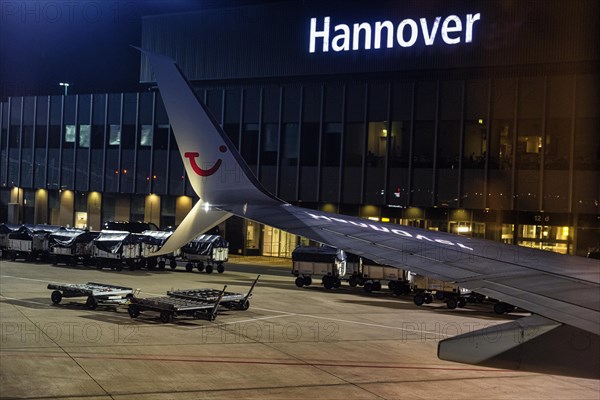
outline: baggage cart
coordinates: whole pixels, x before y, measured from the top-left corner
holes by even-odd
[[[179,317],[183,316],[197,319],[201,318],[213,321],[216,319],[218,310],[221,300],[225,293],[227,286],[226,284],[223,289],[219,294],[215,301],[207,301],[174,297],[167,296],[163,297],[145,298],[132,298],[128,308],[128,312],[131,318],[136,318],[142,313],[146,311],[150,311],[159,313],[160,319],[163,323],[168,323],[172,321],[174,317]]]
[[[197,237],[185,245],[181,249],[181,256],[184,261],[187,261],[186,266],[186,271],[190,272],[196,267],[201,273],[204,269],[208,273],[212,273],[216,265],[218,273],[224,273],[224,263],[228,261],[228,252],[229,242],[219,235],[210,235],[204,234]]]
[[[454,309],[457,307],[463,308],[467,303],[467,297],[471,292],[453,283],[445,282],[420,275],[412,273],[410,273],[412,290],[415,292],[413,299],[415,304],[418,305],[428,304],[432,302],[434,298],[441,301],[444,301],[449,309]]]
[[[49,235],[49,245],[50,253],[53,259],[53,264],[63,263],[69,265],[75,266],[79,261],[87,266],[93,264],[93,241],[99,234],[99,232],[91,232],[79,229],[71,228],[62,228]]]
[[[102,230],[93,242],[93,255],[96,260],[96,268],[100,270],[106,267],[120,271],[125,264],[131,270],[139,269],[144,263],[141,254],[140,239],[140,235],[123,231],[112,231]]]
[[[319,247],[309,246],[298,246],[292,253],[292,275],[296,276],[295,283],[297,287],[309,286],[312,282],[312,275],[322,276],[322,284],[326,289],[339,288],[341,284],[341,279],[346,273],[346,253],[342,250],[326,246]]]
[[[171,297],[208,302],[215,302],[221,295],[221,305],[226,308],[240,310],[247,310],[250,305],[249,299],[252,297],[252,293],[260,277],[259,274],[252,284],[247,294],[240,293],[226,292],[222,293],[218,290],[214,289],[193,289],[170,291],[167,292],[167,296]]]
[[[381,281],[388,280],[388,288],[397,295],[410,293],[410,285],[407,278],[407,272],[403,269],[380,264],[369,259],[365,258],[361,258],[360,275],[357,280],[363,283],[365,292],[380,291],[382,287]]]
[[[23,225],[16,230],[8,234],[8,245],[7,250],[8,256],[11,260],[22,259],[29,261],[33,261],[47,258],[49,254],[49,235],[60,228],[59,226],[47,225]]]
[[[115,305],[124,304],[130,301],[134,296],[134,290],[131,288],[101,283],[90,282],[79,284],[53,283],[48,284],[47,288],[53,291],[51,295],[51,300],[53,304],[59,304],[63,298],[67,298],[86,297],[86,306],[90,309],[94,309],[100,304],[111,304]]]
[[[145,265],[148,270],[152,270],[157,267],[162,270],[168,263],[171,269],[176,269],[176,256],[180,255],[180,250],[170,254],[158,257],[151,255],[160,249],[172,234],[174,232],[168,231],[145,230],[140,235],[140,239],[141,255],[145,263]]]
[[[8,258],[8,246],[9,240],[8,235],[13,232],[19,229],[21,225],[14,224],[0,223],[0,258]]]

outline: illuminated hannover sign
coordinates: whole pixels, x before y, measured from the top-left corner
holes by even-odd
[[[473,34],[474,24],[482,18],[479,12],[475,14],[466,14],[463,21],[458,15],[449,15],[442,20],[441,15],[431,21],[426,18],[420,18],[418,22],[412,19],[404,19],[396,27],[392,21],[378,21],[373,24],[364,22],[351,25],[343,24],[336,24],[331,32],[331,16],[324,17],[322,23],[318,23],[317,18],[311,18],[310,27],[309,53],[314,53],[319,51],[328,52],[330,48],[335,52],[377,49],[384,48],[392,48],[397,45],[404,48],[408,48],[414,45],[421,38],[426,46],[434,45],[438,36],[438,30],[442,41],[447,45],[456,45],[463,41],[470,44],[473,40]]]

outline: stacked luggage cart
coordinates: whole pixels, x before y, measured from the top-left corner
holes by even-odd
[[[2,258],[8,258],[9,234],[19,229],[21,225],[12,224],[4,223],[0,223],[0,252]]]
[[[164,323],[169,323],[176,317],[190,317],[194,319],[206,319],[213,322],[217,316],[220,305],[231,310],[239,310],[246,311],[249,307],[249,300],[256,285],[260,277],[260,274],[253,283],[249,291],[245,294],[229,292],[226,291],[227,285],[221,290],[211,289],[193,289],[170,291],[167,292],[167,296],[148,298],[132,298],[128,308],[128,312],[131,318],[136,318],[142,313],[148,311],[159,313],[160,320]]]
[[[350,287],[363,286],[364,291],[368,293],[375,291],[380,291],[382,287],[381,281],[388,280],[388,289],[397,295],[408,294],[411,290],[408,280],[408,272],[402,269],[381,264],[366,258],[360,257],[357,268],[352,273],[348,280]]]

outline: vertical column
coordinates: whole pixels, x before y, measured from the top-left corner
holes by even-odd
[[[91,192],[88,196],[87,202],[88,222],[88,228],[91,230],[101,230],[101,215],[102,195],[98,192]]]
[[[44,224],[48,222],[48,193],[46,189],[39,189],[35,192],[34,211],[34,224]]]
[[[72,227],[74,219],[74,192],[70,190],[64,190],[59,192],[60,194],[59,222],[59,225],[67,227]]]
[[[161,199],[159,195],[151,194],[145,197],[145,207],[144,218],[145,222],[155,223],[158,226],[160,226],[160,205]]]

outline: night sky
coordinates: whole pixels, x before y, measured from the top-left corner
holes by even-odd
[[[254,0],[193,0],[101,1],[21,1],[1,0],[0,5],[0,102],[11,96],[60,94],[64,92],[59,82],[70,83],[69,93],[122,92],[144,90],[144,86],[139,84],[139,66],[140,54],[128,45],[141,45],[141,16],[186,11],[274,2]]]

